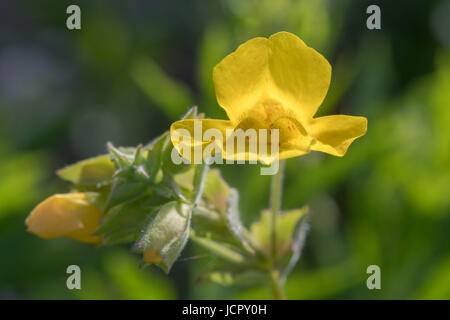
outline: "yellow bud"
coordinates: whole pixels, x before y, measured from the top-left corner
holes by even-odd
[[[33,233],[42,238],[47,239],[53,239],[63,237],[69,238],[83,242],[93,243],[97,243],[101,242],[101,237],[92,235],[98,227],[102,216],[102,211],[92,204],[88,202],[86,193],[70,193],[66,194],[56,194],[48,198],[35,207],[27,218],[25,222],[28,228],[27,231]]]
[[[161,262],[162,260],[162,259],[159,253],[156,249],[150,248],[148,249],[146,249],[143,254],[144,256],[144,261],[149,264],[157,264]]]

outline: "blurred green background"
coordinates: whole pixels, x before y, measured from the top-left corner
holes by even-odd
[[[37,203],[53,193],[68,191],[68,185],[56,179],[55,170],[65,165],[106,151],[106,140],[125,147],[147,142],[164,131],[194,103],[209,117],[225,118],[225,113],[217,105],[212,84],[212,67],[241,43],[255,36],[266,36],[284,30],[297,34],[308,44],[323,54],[333,66],[332,86],[319,114],[349,114],[366,116],[369,121],[368,134],[354,143],[344,159],[316,153],[288,160],[283,209],[294,208],[309,204],[311,208],[311,227],[302,258],[287,282],[287,292],[290,299],[450,299],[450,25],[450,1],[270,0],[114,1],[28,1],[4,0],[0,3],[0,299],[188,299],[271,298],[268,289],[261,287],[224,287],[213,283],[196,281],[211,259],[190,242],[169,276],[156,268],[139,269],[139,257],[131,253],[128,246],[97,248],[65,239],[46,241],[25,232],[24,219]],[[248,224],[255,220],[260,209],[266,208],[270,177],[260,176],[258,166],[220,166],[226,181],[240,190],[243,221]],[[82,8],[82,30],[72,32],[66,28],[66,7],[74,2]],[[80,265],[82,272],[82,291],[66,289],[66,267],[72,264]],[[366,6],[376,3],[381,6],[382,30],[366,29]],[[381,267],[381,290],[368,290],[366,268],[373,263]]]

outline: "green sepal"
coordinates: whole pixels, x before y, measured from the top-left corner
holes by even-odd
[[[119,204],[136,199],[140,196],[152,185],[156,185],[158,174],[160,167],[161,151],[166,141],[168,135],[166,132],[150,145],[146,147],[138,146],[136,149],[122,150],[115,148],[110,142],[108,145],[112,159],[116,164],[119,169],[114,173],[114,180],[108,200],[106,209],[108,210]]]
[[[124,243],[136,241],[141,234],[143,230],[154,216],[158,210],[164,199],[156,198],[153,196],[148,196],[143,199],[121,205],[115,208],[103,219],[99,228],[94,234],[103,236],[103,244],[108,245],[120,243]]]
[[[105,211],[106,202],[107,200],[107,196],[105,193],[95,192],[85,192],[86,196],[88,202],[92,204],[102,211]]]
[[[137,148],[132,150],[126,149],[121,149],[114,147],[114,146],[111,142],[107,142],[107,147],[109,151],[111,159],[115,164],[118,169],[122,169],[132,165],[135,160],[136,156],[136,153],[140,153],[138,152],[135,151],[140,148]]]
[[[185,172],[192,168],[192,164],[185,164],[184,162],[179,164],[175,164],[172,159],[172,153],[179,153],[174,147],[170,140],[170,134],[168,137],[168,143],[164,147],[162,154],[162,166],[165,171],[170,174],[174,175]],[[198,117],[197,110],[197,106],[194,106],[187,111],[185,115],[180,120],[191,119],[197,119]]]
[[[192,199],[194,204],[197,204],[202,196],[205,184],[206,176],[209,169],[209,167],[204,163],[195,166],[195,170],[193,184],[193,194]]]
[[[173,175],[173,179],[175,183],[179,186],[179,188],[186,191],[186,194],[189,194],[189,198],[190,197],[193,191],[194,178],[195,174],[195,166],[192,166],[189,170]]]
[[[174,178],[174,176],[170,174],[163,174],[163,183],[170,191],[173,196],[179,200],[187,203],[189,202],[188,197],[185,193],[190,194],[189,190],[184,190],[179,186]]]
[[[195,230],[195,235],[199,237],[211,239],[215,241],[223,243],[227,243],[231,245],[239,247],[240,243],[236,239],[231,233],[223,216],[214,210],[208,208],[201,205],[196,205],[193,210],[192,222]]]
[[[210,238],[197,236],[193,229],[190,235],[191,240],[206,249],[214,255],[224,260],[233,264],[237,264],[244,265],[253,264],[254,262],[250,256],[248,256],[238,248],[234,246],[213,240]]]
[[[243,225],[240,219],[239,210],[239,194],[237,190],[233,188],[230,188],[228,202],[226,213],[226,218],[229,228],[231,232],[245,249],[252,253],[255,253],[255,248],[257,252],[261,252],[253,237],[247,229]]]
[[[220,171],[217,169],[210,169],[207,174],[203,194],[203,198],[207,203],[211,205],[216,209],[222,214],[225,215],[226,210],[228,201],[230,196],[230,188],[221,175]]]
[[[309,214],[307,213],[301,217],[296,226],[292,237],[291,244],[291,256],[289,257],[289,261],[286,266],[282,271],[281,276],[280,274],[281,281],[285,281],[290,272],[291,272],[299,260],[301,256],[302,250],[303,249],[306,237],[309,230],[308,218]],[[307,211],[307,207],[305,210]]]
[[[182,251],[189,237],[191,216],[192,210],[190,206],[177,201],[170,201],[162,206],[155,217],[148,226],[140,238],[135,244],[134,250],[142,253],[146,250],[151,248],[157,251],[163,260],[158,264],[167,274]]]
[[[276,232],[277,238],[276,247],[277,259],[280,259],[291,252],[292,239],[298,223],[308,212],[308,207],[302,207],[304,208],[286,211],[279,215],[277,219]],[[263,210],[261,214],[260,220],[252,224],[250,228],[251,233],[256,242],[265,253],[270,254],[270,224],[271,212],[268,210]]]
[[[58,176],[62,179],[66,180],[76,185],[95,185],[107,182],[110,180],[113,175],[116,168],[114,164],[110,159],[110,155],[106,154],[84,160],[60,169],[56,172]]]
[[[129,167],[121,171],[119,176],[115,178],[107,202],[106,207],[106,211],[120,204],[137,199],[140,196],[147,190],[151,182],[150,180],[140,173],[137,172],[136,167]]]
[[[206,207],[199,205],[198,205],[194,207],[193,212],[193,219],[195,220],[196,224],[200,224],[205,225],[209,228],[213,226],[224,228],[226,227],[223,217],[217,212]]]
[[[192,166],[192,164],[181,163],[179,164],[175,164],[172,159],[172,152],[178,152],[174,147],[171,142],[169,143],[168,143],[163,152],[162,166],[166,172],[167,172],[173,175],[185,172],[189,170]]]
[[[163,151],[170,142],[170,137],[168,132],[166,132],[153,141],[149,147],[149,149],[146,161],[146,168],[150,175],[152,182],[156,182],[158,177],[158,173],[159,173],[162,166],[162,157]]]

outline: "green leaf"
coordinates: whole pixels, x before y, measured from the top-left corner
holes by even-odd
[[[229,262],[236,264],[249,264],[251,261],[243,254],[239,252],[239,249],[233,247],[213,240],[205,237],[196,236],[195,231],[191,231],[190,237],[193,241],[209,251],[213,254]]]
[[[172,194],[178,199],[184,202],[189,202],[187,197],[186,194],[186,190],[182,190],[178,184],[177,183],[174,176],[170,174],[164,174],[163,177],[163,181],[164,185],[166,185]]]
[[[104,182],[110,180],[113,174],[116,169],[114,163],[110,160],[110,156],[106,154],[84,160],[60,169],[56,172],[59,177],[63,179],[71,182],[75,184],[88,185],[93,185]]]
[[[161,199],[150,196],[141,200],[124,204],[113,209],[103,220],[96,234],[103,236],[103,243],[108,245],[135,241],[139,236],[144,228],[148,225],[149,221],[153,218],[161,204]]]
[[[282,282],[284,282],[289,274],[293,269],[299,260],[301,256],[302,251],[309,228],[307,221],[308,214],[304,214],[297,223],[291,242],[291,256],[288,263],[282,272],[280,277]]]
[[[276,235],[277,241],[276,246],[277,258],[279,259],[291,251],[292,239],[297,225],[300,220],[308,211],[308,207],[302,207],[304,208],[287,211],[281,214],[277,218]],[[262,211],[260,220],[251,225],[250,231],[253,237],[264,251],[268,254],[270,253],[270,224],[271,212],[267,210]]]
[[[233,188],[229,190],[230,195],[228,199],[228,204],[226,214],[226,218],[230,229],[232,233],[239,241],[242,246],[248,250],[253,253],[255,246],[257,249],[257,245],[255,245],[255,241],[251,235],[248,231],[243,225],[240,218],[239,213],[239,195],[236,189]]]
[[[178,173],[173,176],[173,179],[178,186],[182,189],[187,190],[190,196],[190,192],[191,194],[193,190],[195,171],[196,171],[194,166],[191,166],[190,169],[184,172]]]
[[[196,236],[205,238],[237,248],[244,251],[252,256],[256,254],[260,257],[265,256],[247,229],[243,226],[239,216],[239,211],[238,204],[239,200],[237,190],[231,189],[225,184],[226,190],[229,194],[228,203],[224,203],[227,208],[226,213],[223,213],[218,210],[209,202],[202,202],[194,208],[194,212],[193,219]],[[211,176],[214,177],[215,183],[219,182],[219,186],[222,185],[223,181],[216,180],[219,171],[215,170]],[[212,193],[213,197],[209,197],[214,200],[216,195]],[[216,189],[218,192],[222,187]]]
[[[194,206],[192,220],[193,228],[197,237],[202,237],[212,239],[218,242],[230,244],[236,246],[240,246],[239,242],[231,233],[224,217],[216,211],[201,205]]]
[[[150,175],[152,181],[155,182],[157,179],[158,173],[161,168],[162,154],[164,149],[170,142],[170,137],[168,132],[166,132],[153,141],[148,147],[149,148],[145,166]]]
[[[224,225],[224,221],[220,214],[215,211],[210,209],[203,206],[198,205],[193,208],[193,218],[195,218],[195,220],[205,221],[206,224],[212,224],[218,226],[222,226]]]
[[[172,159],[172,152],[178,152],[174,147],[171,142],[170,140],[170,136],[169,135],[167,140],[168,142],[164,147],[164,148],[162,152],[162,167],[164,168],[165,172],[173,175],[185,172],[194,166],[191,164],[184,164],[186,163],[175,164]]]
[[[108,145],[113,160],[119,169],[114,173],[114,180],[107,203],[106,210],[125,202],[134,200],[143,194],[157,179],[157,175],[160,165],[160,154],[163,144],[166,143],[167,133],[153,143],[144,149],[141,145],[134,149],[121,150],[116,148],[110,143]]]
[[[189,236],[191,215],[192,211],[191,207],[183,203],[176,201],[172,201],[163,205],[152,222],[151,222],[142,236],[135,244],[135,250],[142,252],[148,249],[153,249],[157,251],[162,258],[162,262],[158,264],[165,272],[169,272],[173,264],[179,256],[185,245]]]
[[[205,180],[207,172],[208,172],[209,168],[205,163],[200,164],[195,166],[195,171],[193,185],[193,204],[197,204],[201,197],[202,196],[205,184]]]
[[[106,207],[106,211],[120,204],[137,199],[140,196],[147,190],[151,182],[151,181],[144,176],[137,174],[133,167],[129,167],[127,171],[127,176],[120,176],[115,178],[112,188],[107,201]]]
[[[203,194],[203,198],[210,204],[220,212],[225,215],[227,207],[227,203],[229,199],[230,195],[230,188],[221,175],[220,170],[216,169],[210,169],[207,174]]]
[[[92,204],[102,211],[105,211],[105,207],[107,199],[107,195],[105,193],[95,192],[85,192],[86,196],[88,202]]]
[[[120,169],[125,168],[131,165],[132,165],[135,160],[136,152],[134,148],[131,152],[131,150],[122,150],[118,148],[114,147],[114,146],[111,142],[107,142],[107,146],[110,153],[111,159],[116,165],[117,168]]]
[[[186,163],[175,164],[172,159],[172,153],[179,153],[174,147],[170,140],[170,134],[167,138],[167,142],[164,146],[162,153],[162,166],[166,173],[174,175],[178,174],[183,173],[191,169],[194,166],[191,164],[184,164]],[[197,108],[198,107],[194,106],[187,111],[185,115],[180,120],[189,119],[195,119],[199,117],[197,113]]]

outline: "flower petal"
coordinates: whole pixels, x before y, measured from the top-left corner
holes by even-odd
[[[333,115],[329,116],[321,117],[312,120],[307,128],[309,134],[317,140],[311,147],[311,150],[319,151],[331,154],[337,156],[343,156],[352,142],[357,138],[365,134],[367,129],[367,119],[364,117],[341,115]]]
[[[300,38],[293,34],[288,32],[280,32],[273,35],[269,38],[271,51],[270,63],[269,67],[272,78],[279,95],[283,97],[287,102],[288,106],[294,107],[304,119],[308,119],[314,115],[325,97],[328,90],[331,78],[331,65],[322,55],[312,48],[308,47]]]
[[[291,143],[279,145],[278,155],[274,154],[273,155],[269,153],[266,155],[259,153],[257,156],[258,160],[268,165],[272,164],[276,159],[281,160],[304,155],[310,152],[311,149],[307,148],[302,144],[298,144],[289,142]],[[230,161],[234,159],[230,157]],[[248,160],[249,156],[248,157],[244,160]],[[270,149],[269,145],[267,149]]]
[[[229,118],[235,123],[241,121],[250,110],[257,108],[263,108],[267,101],[280,105],[292,111],[304,120],[312,117],[323,100],[329,87],[331,75],[331,66],[323,56],[313,49],[309,47],[298,37],[288,32],[281,32],[273,35],[269,38],[254,38],[239,46],[237,50],[226,57],[214,68],[213,78],[218,104],[225,109]]]
[[[69,193],[67,194],[56,194],[48,198],[39,204],[31,213],[26,220],[28,231],[33,233],[44,239],[52,239],[62,237],[66,237],[83,242],[98,243],[102,238],[91,235],[97,228],[101,219],[102,213],[98,208],[88,202],[85,193]]]
[[[197,160],[203,160],[202,157],[204,149],[209,145],[215,141],[215,138],[208,137],[208,135],[205,136],[206,131],[214,134],[214,132],[222,138],[222,141],[217,143],[217,147],[222,151],[226,138],[226,130],[228,129],[232,130],[234,128],[232,122],[228,120],[206,119],[187,119],[174,122],[171,126],[171,141],[181,156],[193,163]],[[194,153],[197,151],[201,151],[201,158],[194,159]],[[209,130],[214,128],[214,131]]]
[[[236,51],[228,55],[218,64],[213,68],[213,80],[217,99],[220,106],[224,108],[230,120],[238,122],[242,114],[249,110],[257,103],[261,96],[267,88],[269,76],[268,71],[268,66],[269,46],[267,38],[258,37],[250,40],[239,46]]]
[[[288,140],[281,137],[277,139],[272,135],[269,140],[260,132],[256,135],[254,139],[249,136],[244,136],[245,132],[239,136],[234,130],[234,136],[227,136],[227,144],[223,150],[223,158],[228,160],[239,161],[261,161],[266,164],[270,164],[277,159],[284,159],[298,156],[306,154],[310,152],[310,148],[313,140],[310,136],[305,136],[298,131],[293,130]],[[228,152],[228,143],[232,143],[231,139],[234,139],[234,152]],[[240,144],[240,148],[236,146]]]
[[[277,158],[282,159],[303,155],[310,152],[310,148],[313,140],[310,136],[305,136],[299,131],[294,129],[293,124],[291,127],[290,135],[287,135],[288,128],[281,130],[282,137],[279,137],[278,150],[273,149],[271,139],[267,137],[268,132],[267,130],[265,139],[258,130],[253,130],[254,134],[240,128],[234,128],[232,122],[227,120],[205,119],[187,119],[178,121],[172,124],[171,129],[171,139],[174,146],[181,155],[192,163],[203,160],[203,155],[206,147],[210,145],[211,150],[213,146],[211,144],[218,139],[207,136],[207,130],[214,129],[217,134],[221,136],[221,141],[217,141],[217,151],[222,153],[221,157],[226,160],[239,161],[262,161],[269,164]],[[266,147],[264,151],[260,151],[260,139],[264,139],[265,143]],[[194,152],[202,151],[200,155],[194,160]],[[226,150],[229,143],[230,150]]]

